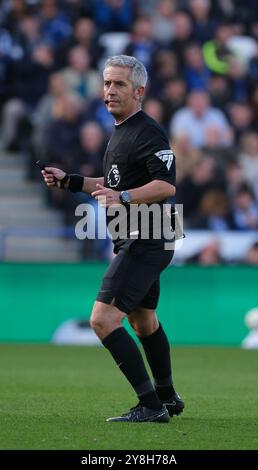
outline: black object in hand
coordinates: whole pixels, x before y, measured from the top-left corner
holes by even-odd
[[[37,167],[38,165],[41,170],[45,170],[46,164],[45,164],[39,160],[36,162]]]
[[[41,170],[45,170],[46,171],[45,169],[47,165],[39,160],[37,162],[36,160],[36,164]],[[53,176],[55,184],[56,183],[57,183],[58,180],[57,179],[55,176]]]

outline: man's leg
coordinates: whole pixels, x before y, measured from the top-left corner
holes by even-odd
[[[153,410],[160,410],[162,406],[147,372],[144,362],[139,349],[133,339],[122,326],[122,321],[126,314],[113,305],[104,303],[96,300],[91,317],[91,325],[97,335],[101,340],[104,346],[109,350],[115,361],[134,389],[142,405]]]
[[[176,393],[173,386],[172,373],[170,354],[170,346],[166,335],[161,325],[158,320],[155,310],[142,307],[139,307],[128,315],[128,319],[132,327],[142,343],[144,350],[154,378],[156,392],[162,403],[176,402],[174,408],[169,409],[171,415],[176,414],[182,410],[184,406],[183,402]]]
[[[129,314],[128,318],[129,322],[139,338],[142,344],[155,381],[155,385],[159,398],[163,401],[170,398],[174,394],[174,389],[172,383],[172,378],[170,354],[170,346],[166,335],[161,325],[158,320],[155,310],[148,309],[140,307]]]
[[[144,362],[139,349],[133,339],[122,326],[122,319],[132,311],[144,300],[159,273],[169,261],[172,255],[165,253],[160,254],[158,250],[144,245],[136,240],[129,248],[121,248],[105,273],[94,307],[91,319],[91,324],[104,345],[110,352],[118,365],[134,389],[141,403],[124,415],[109,420],[116,421],[124,421],[139,422],[148,421],[169,422],[169,417],[167,409],[160,401],[146,370]],[[142,261],[142,258],[151,259],[151,265]]]

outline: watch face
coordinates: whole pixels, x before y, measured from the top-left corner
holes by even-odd
[[[121,194],[122,199],[124,203],[129,203],[131,198],[130,199],[130,195],[129,192],[125,191],[124,190]]]

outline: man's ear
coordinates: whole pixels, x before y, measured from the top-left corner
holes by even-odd
[[[138,87],[134,92],[134,96],[136,100],[141,101],[143,97],[145,89],[145,87],[141,86],[143,87]]]

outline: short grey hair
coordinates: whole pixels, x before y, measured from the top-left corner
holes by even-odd
[[[108,67],[114,66],[128,68],[131,70],[131,74],[130,79],[135,90],[138,87],[145,87],[148,79],[147,71],[143,63],[139,61],[139,60],[132,56],[124,55],[116,55],[118,56],[113,56],[107,59],[106,64],[105,62],[104,71]]]

